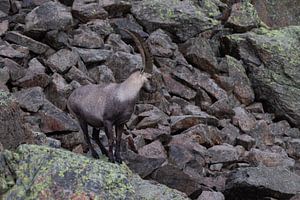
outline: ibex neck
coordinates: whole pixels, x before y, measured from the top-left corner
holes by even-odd
[[[129,77],[129,78],[125,80],[125,81],[121,83],[118,89],[117,96],[118,98],[121,102],[133,100],[137,98],[138,94],[141,89],[143,85],[143,83],[141,80],[133,78],[134,77]]]

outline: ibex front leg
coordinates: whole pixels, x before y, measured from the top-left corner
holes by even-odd
[[[97,153],[93,147],[91,142],[90,139],[88,132],[88,124],[83,120],[79,119],[79,121],[82,131],[84,134],[84,136],[85,140],[89,147],[91,151],[93,157],[99,159],[99,157]]]
[[[121,144],[122,134],[124,130],[124,126],[122,123],[121,125],[117,125],[115,129],[116,131],[116,145],[115,154],[115,158],[118,163],[122,163],[122,158],[121,160],[120,152]]]
[[[108,139],[109,148],[108,153],[108,157],[110,162],[114,162],[113,150],[114,142],[113,126],[111,122],[110,121],[106,121],[104,122],[105,132]]]
[[[100,140],[99,135],[100,129],[95,128],[94,126],[93,128],[93,132],[92,136],[94,140],[98,145],[99,146],[102,153],[103,154],[107,156],[108,156],[108,152],[105,148],[101,141]]]

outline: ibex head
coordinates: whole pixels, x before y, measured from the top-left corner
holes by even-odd
[[[131,36],[137,47],[141,55],[142,59],[142,64],[143,66],[139,69],[141,70],[136,70],[130,75],[129,79],[134,79],[132,80],[136,82],[136,84],[141,84],[142,88],[143,89],[147,92],[151,93],[156,91],[156,89],[153,85],[151,81],[152,80],[153,66],[153,58],[148,45],[145,43],[143,39],[138,33],[130,31],[126,29],[121,29]]]

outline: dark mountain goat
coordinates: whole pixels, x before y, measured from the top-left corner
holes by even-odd
[[[97,153],[92,146],[88,132],[88,125],[93,127],[92,137],[101,149],[101,152],[107,156],[111,162],[116,161],[120,163],[122,162],[120,154],[120,145],[122,133],[124,129],[124,125],[130,118],[134,110],[134,108],[139,92],[142,88],[149,92],[153,92],[153,89],[150,83],[153,67],[153,59],[148,47],[141,37],[137,33],[127,30],[121,29],[132,37],[142,57],[143,65],[140,70],[134,71],[127,79],[120,83],[100,84],[91,84],[80,87],[73,91],[68,100],[67,105],[69,110],[78,120],[85,137],[85,139],[91,151],[94,158],[99,158]],[[109,147],[108,152],[99,138],[100,127],[104,127],[105,132],[108,139],[108,143]],[[116,138],[114,137],[113,126],[115,126]],[[116,144],[114,154],[113,153],[113,148],[116,140]]]

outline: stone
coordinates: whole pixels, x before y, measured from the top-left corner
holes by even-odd
[[[75,46],[83,48],[89,48],[91,49],[96,48],[101,48],[104,46],[104,42],[102,38],[96,33],[87,28],[81,28],[74,31],[73,39],[71,43],[74,47]]]
[[[54,73],[48,87],[45,90],[45,94],[48,100],[60,109],[63,110],[65,110],[66,109],[67,99],[73,90],[73,87],[69,84],[66,81],[60,74],[56,73]]]
[[[115,34],[113,33],[109,35],[107,39],[106,44],[110,46],[110,47],[114,52],[119,51],[130,53],[131,51],[131,47],[128,45],[122,40],[120,35],[119,34]]]
[[[147,177],[148,176],[155,170],[161,166],[165,161],[165,158],[151,158],[140,155],[129,150],[125,153],[121,153],[121,155],[128,167],[134,172],[138,174],[143,178]]]
[[[215,127],[213,126],[209,126],[205,124],[197,124],[177,135],[173,136],[171,141],[168,145],[175,144],[183,145],[186,144],[190,144],[194,143],[197,144],[202,145],[208,148],[221,143],[223,141],[222,140],[219,135],[220,135],[220,131]]]
[[[0,83],[2,84],[6,84],[10,78],[10,74],[9,71],[7,67],[3,67],[5,68],[0,68]]]
[[[72,7],[72,12],[73,16],[83,22],[86,22],[92,19],[105,19],[108,15],[107,11],[98,3],[96,2],[85,0],[74,0]]]
[[[239,126],[242,131],[247,132],[248,132],[254,128],[255,128],[256,122],[256,118],[255,120],[254,116],[247,112],[244,108],[240,107],[236,107],[235,109],[234,107],[235,116],[233,116],[232,120],[234,125]]]
[[[235,126],[231,124],[228,124],[222,128],[220,132],[220,137],[221,137],[223,142],[231,145],[235,145],[236,143],[236,139],[239,135],[240,137],[240,130]]]
[[[182,108],[183,114],[188,115],[201,115],[202,112],[204,112],[200,110],[202,109],[198,106],[190,104],[187,105]]]
[[[187,163],[192,163],[192,162],[195,158],[195,157],[192,153],[192,152],[187,149],[183,146],[175,144],[176,145],[169,145],[169,149],[168,153],[169,159],[168,157],[169,163],[170,163],[175,165],[181,169],[182,169],[189,164]]]
[[[283,120],[275,123],[271,123],[269,126],[270,131],[272,135],[277,136],[275,137],[285,136],[289,129],[290,129],[290,125],[289,124],[286,120]]]
[[[81,145],[85,144],[87,149],[87,144],[86,144],[84,139],[84,135],[82,132],[78,131],[74,132],[68,133],[54,133],[56,134],[50,133],[52,138],[53,138],[60,141],[61,143],[61,147],[70,150],[72,150],[79,145]],[[95,146],[94,146],[95,148],[97,147]]]
[[[89,28],[103,38],[105,38],[109,35],[114,32],[114,31],[109,21],[109,20],[94,19],[86,23],[87,27]]]
[[[0,9],[1,7],[0,11],[5,12],[3,13],[9,14],[10,9],[11,5],[10,7],[10,1],[8,0],[1,0],[0,3]]]
[[[170,117],[171,125],[171,133],[173,133],[174,134],[183,130],[185,130],[197,124],[201,124],[200,123],[204,124],[217,126],[218,124],[218,119],[204,112],[203,112],[199,115],[190,115],[174,116]]]
[[[43,4],[37,7],[27,14],[26,18],[25,19],[25,27],[26,31],[37,31],[44,32],[52,30],[65,30],[72,26],[73,22],[73,19],[70,11],[63,5],[57,2],[53,2],[51,1]]]
[[[238,150],[234,147],[228,144],[223,144],[221,145],[216,145],[208,149],[209,161],[211,164],[220,163],[230,163],[239,161],[239,155],[240,157]]]
[[[174,55],[174,51],[178,48],[176,44],[172,42],[172,40],[163,30],[159,29],[153,32],[152,32],[147,40],[150,50],[153,56],[164,57],[171,57]]]
[[[215,56],[210,45],[209,40],[202,37],[195,37],[197,38],[192,38],[188,40],[180,46],[180,50],[188,61],[192,64],[199,69],[207,72],[211,74],[213,74],[217,72],[216,67],[217,69],[216,65],[218,64]]]
[[[132,5],[131,12],[142,25],[146,28],[147,32],[152,32],[159,28],[173,33],[180,41],[184,41],[196,35],[204,30],[209,29],[217,25],[219,23],[212,19],[207,17],[201,8],[192,2],[186,1],[164,1],[159,0],[150,2],[146,1],[142,1]]]
[[[282,167],[291,168],[294,166],[295,162],[292,158],[289,158],[286,152],[275,152],[271,150],[267,151],[266,149],[265,151],[253,148],[252,148],[249,153],[247,157],[248,162],[249,162],[257,166],[261,164],[262,164],[267,167],[276,167],[280,166]]]
[[[2,59],[0,59],[0,62],[3,67],[1,71],[4,73],[0,75],[3,76],[4,76],[2,80],[4,82],[8,79],[8,80],[15,81],[21,78],[25,75],[25,68],[24,68],[14,61],[10,59],[6,58]],[[6,77],[6,72],[4,71],[8,71],[9,75],[9,77]]]
[[[173,165],[168,164],[161,167],[154,172],[151,176],[151,178],[157,181],[162,184],[167,185],[168,187],[176,189],[185,193],[188,195],[190,195],[194,192],[198,190],[200,188],[200,184],[199,180],[195,179],[196,178],[190,176],[177,167]]]
[[[254,7],[251,3],[246,1],[247,2],[240,2],[233,4],[231,8],[231,12],[230,16],[224,26],[231,27],[237,32],[245,32],[250,30],[254,28],[258,28],[260,26],[261,22],[261,21]]]
[[[32,87],[30,88],[21,90],[17,92],[13,93],[14,98],[15,97],[21,108],[26,110],[30,112],[37,112],[44,104],[45,96],[41,87]]]
[[[241,134],[243,135],[239,135],[236,139],[236,144],[239,145],[243,146],[245,149],[249,151],[255,144],[256,143],[254,138],[246,134]]]
[[[45,38],[45,42],[50,46],[56,50],[59,50],[64,48],[69,45],[69,37],[64,31],[56,30],[52,30],[47,32]]]
[[[54,148],[61,148],[61,142],[58,140],[48,137],[43,133],[39,132],[33,132],[34,142],[35,144],[40,145],[48,146]]]
[[[232,118],[230,117],[234,116],[234,112],[232,102],[227,98],[223,98],[218,100],[212,104],[208,106],[207,111],[210,114],[222,119],[227,118]]]
[[[137,68],[140,68],[142,65],[142,59],[140,55],[139,54],[135,54],[135,55],[128,53],[119,51],[114,53],[107,59],[106,65],[113,71],[116,81],[119,82],[120,82],[128,78],[130,74],[130,72]]]
[[[262,166],[258,167],[240,168],[236,172],[232,172],[227,180],[226,184],[225,197],[229,199],[243,199],[247,200],[254,199],[263,199],[266,197],[273,197],[277,199],[289,199],[295,195],[299,191],[300,185],[300,177],[292,172],[285,168],[279,167],[275,167],[269,168]]]
[[[296,127],[300,126],[299,106],[298,101],[300,92],[298,87],[300,74],[296,67],[300,64],[299,57],[300,52],[298,46],[299,42],[296,38],[300,31],[300,28],[296,26],[292,26],[279,29],[280,30],[270,30],[263,28],[258,29],[254,32],[250,32],[243,34],[237,34],[234,36],[227,36],[229,46],[224,47],[230,49],[234,44],[239,57],[249,67],[248,74],[258,101],[265,102],[266,108],[267,108],[276,114],[276,116],[287,120]],[[259,58],[263,64],[253,62],[253,58]],[[253,52],[257,52],[256,56]]]
[[[224,98],[228,98],[226,91],[225,91],[216,84],[213,79],[211,79],[209,75],[206,73],[204,73],[199,70],[195,68],[193,68],[193,70],[188,69],[187,67],[181,66],[179,67],[178,67],[173,71],[172,72],[173,75],[180,80],[185,82],[189,85],[196,90],[201,89],[203,89],[212,96],[218,100]]]
[[[79,60],[79,57],[76,51],[72,51],[67,49],[61,49],[47,59],[47,63],[53,72],[65,73],[67,71],[73,66],[77,64]]]
[[[166,120],[168,116],[162,111],[159,109],[155,107],[154,108],[153,110],[142,112],[137,116],[143,119],[136,125],[136,129],[150,128],[154,128],[158,127],[158,123]]]
[[[7,21],[9,20],[4,20],[0,22],[0,36],[4,35],[8,29],[9,22]]]
[[[260,147],[270,146],[274,144],[275,140],[275,136],[273,135],[272,134],[270,128],[266,122],[262,120],[261,120],[256,123],[254,128],[250,131],[247,133],[254,138],[255,138],[256,142],[256,146]]]
[[[47,45],[37,41],[31,38],[21,34],[15,31],[10,31],[5,34],[5,40],[15,43],[19,45],[27,47],[29,50],[37,54],[43,54],[50,50],[50,47]]]
[[[104,65],[100,65],[95,67],[94,67],[88,70],[89,77],[90,77],[97,83],[110,83],[115,82],[115,80],[114,75],[112,71],[108,66]]]
[[[27,57],[28,53],[26,52],[19,51],[19,50],[12,47],[12,45],[6,46],[8,45],[0,45],[0,56],[7,57],[5,58],[18,59],[22,59],[26,57]]]
[[[130,132],[134,135],[138,137],[139,136],[140,136],[144,139],[148,141],[153,141],[161,138],[165,138],[169,137],[170,133],[169,133],[165,130],[160,129],[156,128],[144,128],[146,129],[133,130]]]
[[[14,99],[10,93],[0,90],[0,140],[2,144],[5,149],[14,149],[19,145],[22,143],[28,143],[32,142],[32,138],[28,129],[27,125],[25,125],[24,117],[24,113],[23,112],[16,101]]]
[[[42,132],[47,133],[57,132],[78,131],[79,127],[76,121],[71,118],[71,117],[55,106],[51,103],[49,101],[45,100],[44,105],[38,112],[38,114],[41,118],[41,122],[40,127],[42,131]]]
[[[0,156],[10,163],[21,163],[9,167],[1,163],[1,173],[10,169],[13,174],[16,174],[15,179],[24,184],[15,184],[13,177],[6,173],[2,173],[6,175],[5,180],[10,184],[7,192],[1,196],[5,200],[17,197],[21,199],[30,199],[34,198],[41,199],[45,198],[56,199],[86,199],[90,198],[101,199],[131,199],[135,200],[142,199],[162,199],[169,200],[176,199],[181,200],[188,199],[187,195],[175,190],[169,188],[163,185],[146,180],[142,180],[139,176],[133,173],[124,165],[118,165],[107,162],[103,159],[99,160],[91,159],[84,156],[60,149],[56,149],[43,146],[33,145],[21,145],[15,153],[7,151]],[[17,192],[30,189],[30,193]],[[52,162],[54,160],[57,162]]]
[[[167,155],[166,151],[163,146],[159,140],[157,140],[149,144],[144,146],[138,150],[138,152],[139,154],[148,158],[160,158],[167,159]]]
[[[298,159],[300,158],[300,139],[299,139],[295,138],[297,139],[292,139],[287,142],[287,152],[289,156],[293,158]]]
[[[74,48],[74,49],[79,55],[83,61],[83,62],[87,64],[96,63],[101,63],[105,61],[111,56],[112,52],[113,51],[102,49],[90,49],[78,48]]]
[[[241,62],[240,62],[234,58],[229,56],[226,56],[227,61],[228,65],[228,76],[232,78],[234,86],[233,87],[233,92],[234,94],[241,103],[245,105],[250,105],[248,104],[253,103],[255,96],[251,86],[251,83],[246,73],[246,71],[244,67]]]
[[[94,82],[89,76],[88,78],[88,75],[83,72],[76,67],[73,66],[65,75],[65,78],[69,81],[74,80],[78,82],[82,85],[90,84]]]
[[[299,22],[298,7],[299,9],[299,1],[295,0],[291,0],[276,2],[278,1],[256,0],[251,1],[251,2],[257,11],[258,14],[261,20],[267,25],[271,27],[283,27],[291,25],[300,25]]]
[[[224,195],[220,192],[208,191],[203,191],[199,197],[198,196],[197,200],[225,200],[225,199]]]
[[[175,95],[184,98],[188,100],[194,99],[196,95],[196,92],[188,87],[182,84],[175,80],[169,75],[163,74],[163,79],[166,86],[167,91],[172,95]]]
[[[102,0],[100,4],[107,12],[108,10],[109,16],[124,16],[128,13],[130,12],[131,6],[131,2],[126,0],[116,1]]]
[[[246,107],[246,110],[252,113],[264,113],[264,111],[262,103],[258,102],[256,102]]]
[[[28,64],[29,66],[25,71],[25,75],[21,78],[12,83],[13,85],[18,86],[24,88],[36,87],[37,86],[44,88],[48,85],[50,81],[50,77],[46,74],[45,70],[46,70],[44,66],[35,58],[31,59]]]

